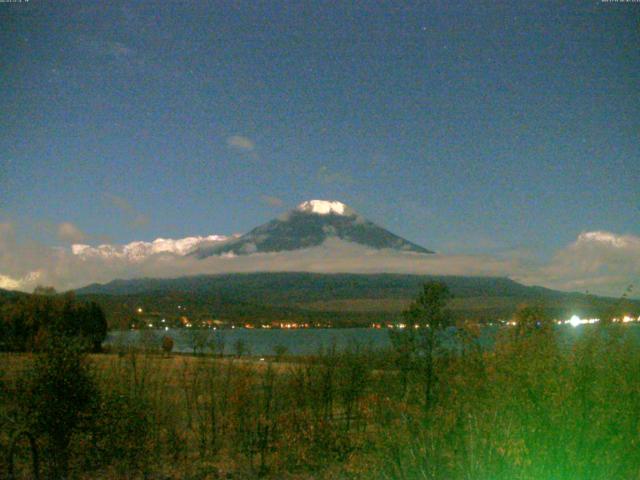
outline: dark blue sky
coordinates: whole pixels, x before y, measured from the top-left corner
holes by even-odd
[[[20,239],[58,244],[52,225],[70,221],[90,236],[89,243],[246,231],[309,198],[338,199],[396,233],[434,250],[476,253],[523,247],[544,255],[574,240],[581,231],[601,230],[640,235],[640,5],[597,2],[491,2],[349,3],[327,2],[44,2],[0,4],[1,81],[0,86],[0,220],[15,223]]]

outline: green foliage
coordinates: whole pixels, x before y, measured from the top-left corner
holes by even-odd
[[[540,305],[531,306],[527,305],[524,305],[519,308],[514,316],[515,325],[514,334],[517,339],[521,339],[536,334],[548,334],[553,327],[553,323],[546,311],[545,308]]]
[[[242,339],[237,339],[234,343],[234,349],[235,353],[238,358],[242,357],[246,352],[247,354],[247,346],[246,342]]]
[[[288,352],[288,348],[286,346],[278,344],[274,348],[274,353],[276,361],[281,361],[285,356]]]
[[[77,453],[84,458],[86,463],[92,471],[113,464],[117,465],[116,469],[122,477],[128,476],[145,469],[148,459],[150,447],[148,443],[151,429],[149,412],[150,408],[150,403],[144,394],[125,382],[121,381],[101,392],[98,408],[94,415],[91,434],[87,443],[91,446]]]
[[[440,365],[439,380],[443,388],[437,389],[429,416],[437,420],[424,423],[416,420],[415,412],[404,416],[385,442],[387,452],[380,466],[385,478],[455,479],[460,478],[522,479],[555,478],[561,479],[578,478],[602,479],[617,478],[636,478],[640,462],[632,452],[638,445],[640,401],[640,350],[634,330],[617,325],[606,327],[581,327],[573,344],[567,345],[558,342],[556,329],[544,326],[544,317],[537,317],[534,308],[523,308],[516,318],[524,324],[520,327],[504,327],[494,348],[486,352],[470,346]],[[473,334],[465,335],[467,340],[473,344]]]
[[[43,351],[36,359],[33,366],[24,374],[18,400],[22,412],[21,419],[26,428],[35,435],[44,439],[48,448],[48,457],[53,478],[66,478],[68,473],[68,451],[72,436],[77,431],[83,420],[90,412],[90,408],[97,398],[97,389],[81,348],[73,339],[62,337],[51,337]]]
[[[372,351],[355,344],[341,351],[333,347],[306,358],[287,356],[287,363],[206,356],[162,356],[144,352],[94,357],[99,366],[90,373],[80,351],[45,365],[36,362],[28,378],[38,378],[44,389],[23,388],[22,392],[35,392],[34,398],[16,394],[5,372],[21,371],[9,362],[21,356],[3,354],[0,365],[0,413],[9,412],[19,399],[26,425],[39,432],[45,463],[50,461],[56,422],[45,416],[50,411],[69,428],[68,440],[69,474],[79,478],[226,478],[225,471],[235,478],[463,479],[521,480],[586,478],[597,480],[636,478],[640,469],[640,458],[636,453],[640,443],[640,352],[636,325],[585,326],[570,330],[571,342],[558,341],[558,328],[545,318],[543,308],[524,306],[514,318],[518,325],[500,327],[491,348],[481,347],[479,325],[468,322],[453,329],[446,311],[448,292],[439,285],[426,285],[408,312],[405,322],[422,328],[405,328],[394,337],[394,351]],[[84,387],[83,378],[92,378],[99,395]],[[42,392],[51,390],[57,405],[48,405]],[[0,431],[0,446],[8,445],[8,438]],[[31,457],[22,446],[23,465]],[[64,394],[71,385],[79,395]],[[59,413],[64,403],[74,406]]]
[[[80,335],[89,340],[93,352],[100,352],[102,348],[102,342],[106,339],[107,333],[107,323],[105,315],[101,307],[96,302],[90,302],[88,306],[85,306],[84,310],[81,310],[83,317],[80,321]]]
[[[102,308],[95,302],[77,302],[73,294],[56,295],[54,290],[38,287],[33,295],[26,295],[19,297],[13,302],[8,302],[0,306],[0,350],[11,351],[35,351],[43,348],[51,337],[63,336],[81,339],[92,351],[97,352],[101,350],[101,345],[107,334],[107,322]]]
[[[439,282],[424,283],[422,290],[415,300],[403,314],[405,320],[404,329],[397,331],[390,331],[390,338],[395,351],[396,364],[399,368],[402,381],[402,396],[405,395],[410,375],[417,375],[419,381],[422,385],[424,396],[423,400],[425,411],[430,408],[437,375],[435,366],[437,353],[445,356],[446,352],[440,344],[444,330],[453,324],[450,315],[445,308],[451,297],[448,287],[444,284]]]
[[[169,336],[164,336],[162,340],[162,345],[161,345],[163,352],[167,355],[169,355],[173,349],[174,345],[174,340]]]
[[[57,292],[55,288],[50,286],[37,285],[34,290],[33,292],[35,295],[50,296],[54,296],[58,293]]]
[[[200,355],[204,354],[206,348],[211,346],[210,339],[210,333],[208,329],[196,328],[188,328],[186,332],[187,336],[188,344],[195,355]]]
[[[142,328],[140,331],[140,335],[137,342],[139,347],[142,351],[149,352],[157,352],[161,347],[161,341],[160,334],[156,330],[149,328]]]
[[[452,325],[450,314],[444,309],[451,298],[452,297],[446,284],[441,282],[429,282],[424,284],[422,290],[416,299],[403,314],[408,327],[428,327],[433,331],[437,331],[442,330]]]

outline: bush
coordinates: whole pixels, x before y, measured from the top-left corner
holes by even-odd
[[[170,354],[174,347],[174,341],[171,337],[167,336],[164,336],[162,340],[162,349],[165,354],[168,355]]]
[[[19,394],[19,404],[22,410],[22,420],[29,431],[45,441],[46,449],[46,458],[53,478],[67,478],[69,467],[69,447],[73,434],[77,432],[84,419],[88,418],[93,404],[97,402],[98,394],[93,377],[82,350],[78,342],[66,337],[50,337],[43,353],[37,357],[32,367],[24,373]]]
[[[46,348],[49,336],[62,336],[82,339],[85,344],[84,348],[89,348],[95,352],[99,352],[107,334],[107,324],[104,312],[98,304],[94,302],[86,303],[77,301],[72,293],[58,295],[48,289],[39,288],[33,295],[21,297],[13,302],[8,302],[0,307],[0,350],[9,351],[36,351]]]
[[[286,346],[278,344],[274,348],[275,360],[277,361],[281,361],[285,356],[288,352],[288,348]]]

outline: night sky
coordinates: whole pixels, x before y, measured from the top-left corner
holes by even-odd
[[[581,2],[359,2],[44,2],[33,0],[21,3],[0,3],[0,222],[12,224],[18,241],[62,245],[55,226],[69,221],[91,243],[245,232],[310,198],[338,199],[382,226],[425,247],[447,253],[489,254],[520,249],[546,259],[587,231],[605,231],[635,237],[640,236],[640,4]]]

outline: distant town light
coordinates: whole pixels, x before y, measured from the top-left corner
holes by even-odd
[[[576,315],[573,315],[569,320],[570,325],[574,327],[577,327],[582,324],[582,322],[580,318]]]
[[[589,324],[594,324],[599,322],[601,320],[598,318],[582,319],[578,316],[577,315],[573,315],[570,319],[563,323],[567,323],[574,327],[576,327],[580,325]]]

